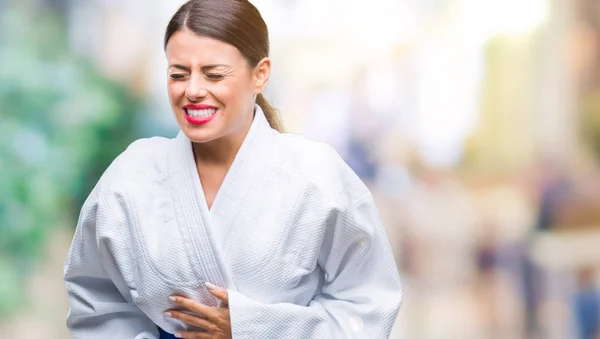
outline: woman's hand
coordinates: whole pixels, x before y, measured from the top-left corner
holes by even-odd
[[[175,335],[177,338],[196,339],[232,339],[230,317],[230,312],[228,308],[228,291],[220,287],[214,285],[207,282],[206,285],[209,291],[222,302],[222,307],[211,307],[181,296],[171,296],[170,300],[190,311],[202,317],[176,310],[168,310],[164,313],[166,317],[177,319],[191,325],[205,329],[207,332],[191,331],[185,331],[179,332]]]

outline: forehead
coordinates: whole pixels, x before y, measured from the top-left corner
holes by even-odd
[[[217,63],[234,65],[245,62],[245,60],[237,48],[231,45],[221,41],[207,37],[199,36],[188,30],[188,28],[175,33],[169,40],[166,49],[167,58],[170,63],[189,64],[210,64]]]

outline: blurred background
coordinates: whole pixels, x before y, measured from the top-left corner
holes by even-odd
[[[385,223],[404,283],[404,300],[391,338],[450,339],[594,339],[599,338],[600,300],[600,2],[596,0],[301,0],[254,0],[270,28],[274,72],[266,94],[282,114],[287,130],[331,143],[372,190]],[[81,205],[106,167],[134,139],[155,135],[174,136],[177,131],[166,94],[166,62],[161,42],[167,22],[183,0],[0,0],[0,338],[69,338],[64,322],[68,306],[62,280],[62,267]]]

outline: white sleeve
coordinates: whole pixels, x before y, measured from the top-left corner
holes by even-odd
[[[156,325],[131,302],[125,296],[129,293],[123,278],[118,274],[107,274],[104,264],[109,261],[108,267],[115,267],[112,256],[105,254],[103,258],[99,249],[96,233],[97,225],[104,222],[119,222],[118,211],[103,208],[99,202],[98,185],[90,195],[82,208],[77,227],[65,264],[64,276],[70,308],[67,318],[67,326],[74,338],[83,339],[125,338],[140,339],[158,339],[159,335]]]
[[[357,203],[352,210],[339,212],[337,221],[328,227],[319,258],[319,265],[325,273],[325,282],[319,294],[315,296],[308,306],[300,306],[289,303],[267,304],[257,302],[237,291],[229,291],[229,302],[233,339],[267,338],[300,338],[307,339],[338,338],[365,338],[376,339],[388,337],[395,320],[401,301],[401,287],[396,264],[383,226],[371,195]]]

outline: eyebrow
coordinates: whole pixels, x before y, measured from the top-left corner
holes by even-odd
[[[202,72],[203,71],[207,71],[215,68],[222,67],[229,67],[229,66],[222,64],[212,64],[210,65],[206,65],[201,67]],[[189,67],[178,64],[172,64],[168,66],[170,67],[168,68],[174,68],[189,72],[192,70]]]

